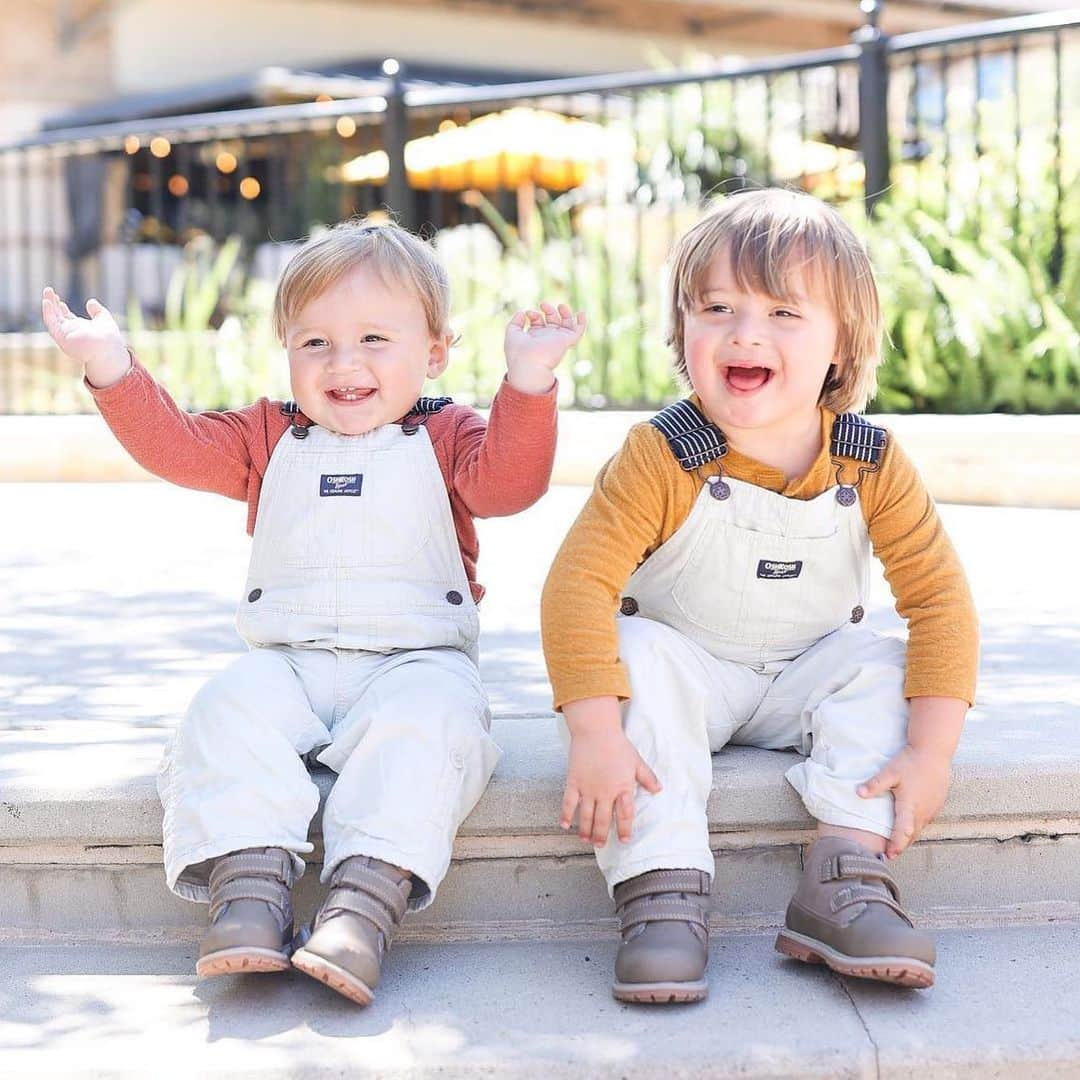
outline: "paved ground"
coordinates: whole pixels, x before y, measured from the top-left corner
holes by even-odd
[[[945,932],[938,936],[942,978],[932,991],[922,992],[850,980],[783,960],[772,949],[772,935],[729,934],[714,939],[709,970],[711,997],[699,1006],[645,1008],[618,1004],[609,994],[613,941],[565,944],[397,946],[375,1004],[363,1011],[299,974],[195,981],[191,948],[142,946],[68,948],[0,946],[0,1052],[5,1077],[70,1076],[479,1077],[681,1080],[702,1077],[928,1080],[1073,1080],[1080,1075],[1080,1023],[1071,966],[1061,960],[1074,952],[1080,924]]]

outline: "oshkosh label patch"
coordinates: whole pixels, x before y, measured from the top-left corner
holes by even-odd
[[[320,496],[359,496],[361,493],[363,474],[322,474],[320,484]]]
[[[768,580],[794,579],[800,576],[803,564],[801,560],[789,562],[762,560],[758,562],[757,573],[757,578]]]

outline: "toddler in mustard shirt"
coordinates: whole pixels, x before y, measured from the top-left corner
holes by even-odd
[[[562,545],[545,584],[542,609],[544,650],[558,710],[569,733],[569,760],[561,824],[593,843],[622,925],[613,992],[624,1001],[695,1001],[707,993],[707,903],[713,867],[706,808],[712,781],[711,755],[729,743],[801,751],[805,757],[785,774],[819,825],[775,947],[788,956],[853,975],[922,988],[934,983],[934,943],[905,914],[888,863],[912,843],[945,802],[953,756],[974,690],[979,632],[965,576],[922,481],[892,435],[858,415],[874,392],[884,328],[872,268],[857,237],[833,209],[802,193],[768,188],[724,198],[675,245],[670,285],[671,339],[677,371],[693,392],[633,429],[598,477],[592,494]],[[880,560],[910,634],[907,644],[863,627],[872,554]]]

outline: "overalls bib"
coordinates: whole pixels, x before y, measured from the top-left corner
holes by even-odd
[[[238,632],[251,645],[285,644],[390,652],[395,650],[449,647],[474,655],[479,631],[478,616],[463,565],[445,484],[426,427],[388,424],[363,435],[338,435],[315,425],[304,439],[283,436],[274,449],[262,488],[247,581],[237,614]]]

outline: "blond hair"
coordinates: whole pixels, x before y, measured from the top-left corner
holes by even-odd
[[[448,276],[431,245],[394,223],[355,220],[341,223],[303,244],[286,266],[276,290],[272,314],[273,329],[281,343],[285,344],[287,325],[309,301],[326,291],[359,265],[371,265],[384,281],[393,281],[412,291],[422,304],[429,332],[434,338],[448,335],[450,291]]]
[[[819,403],[836,412],[861,411],[876,391],[876,371],[882,360],[883,319],[872,267],[865,249],[848,224],[832,207],[809,195],[776,187],[740,193],[724,198],[679,239],[672,254],[669,288],[670,337],[676,372],[688,383],[684,345],[685,315],[699,300],[711,262],[725,252],[739,288],[786,300],[792,297],[792,277],[805,273],[807,287],[829,304],[837,320],[837,360],[826,376]]]

